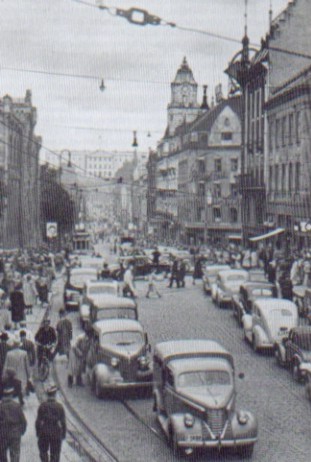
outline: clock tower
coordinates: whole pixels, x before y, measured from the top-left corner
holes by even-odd
[[[168,132],[169,136],[173,135],[176,128],[185,122],[189,123],[196,119],[201,112],[200,106],[197,101],[197,95],[198,85],[194,79],[192,71],[187,62],[186,58],[184,58],[182,63],[176,74],[175,80],[171,83],[171,101],[168,105]]]

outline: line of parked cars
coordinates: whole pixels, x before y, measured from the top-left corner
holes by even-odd
[[[268,282],[259,273],[237,269],[231,269],[224,265],[209,265],[204,269],[203,288],[206,294],[210,294],[217,307],[227,306],[231,307],[239,325],[243,330],[244,338],[252,347],[255,352],[269,351],[274,353],[277,363],[282,367],[287,367],[291,372],[294,379],[299,382],[306,381],[306,395],[311,401],[311,327],[309,317],[300,318],[301,312],[295,302],[280,298],[276,285]]]

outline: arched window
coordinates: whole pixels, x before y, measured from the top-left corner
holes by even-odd
[[[236,223],[238,220],[238,213],[236,208],[232,207],[230,210],[230,219],[232,223]]]

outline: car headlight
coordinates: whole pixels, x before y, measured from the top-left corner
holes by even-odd
[[[238,417],[238,422],[242,425],[248,424],[247,423],[249,419],[249,417],[245,412],[241,411],[239,413],[238,411],[237,419]]]
[[[138,358],[138,361],[140,369],[144,369],[148,368],[149,364],[149,358],[146,356],[142,356]]]
[[[189,428],[193,427],[195,422],[195,419],[193,415],[189,413],[188,413],[184,415],[184,425]]]
[[[112,357],[110,362],[112,367],[116,368],[117,366],[118,368],[119,362],[120,362],[118,358],[114,357]]]

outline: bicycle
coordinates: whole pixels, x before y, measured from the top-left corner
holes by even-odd
[[[37,375],[39,380],[43,382],[48,378],[50,371],[50,363],[53,359],[53,355],[52,350],[54,346],[55,345],[40,345],[42,348],[42,354],[40,364],[40,366],[38,362],[38,368]]]

